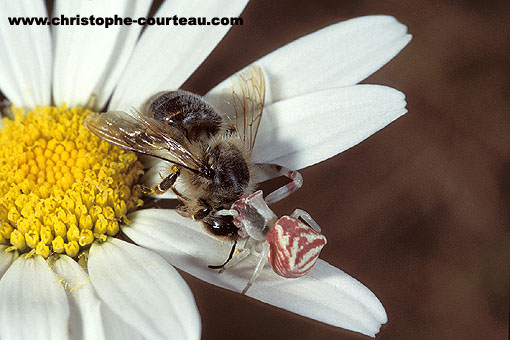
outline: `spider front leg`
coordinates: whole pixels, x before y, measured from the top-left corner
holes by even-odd
[[[285,176],[291,179],[292,181],[284,186],[279,188],[267,195],[264,199],[268,205],[275,203],[279,201],[293,193],[299,189],[303,184],[303,179],[301,174],[297,171],[289,169],[285,167],[273,164],[264,164],[263,167],[267,167],[270,170],[275,171],[281,175]]]
[[[265,264],[267,261],[267,257],[269,253],[270,249],[269,243],[265,242],[262,245],[262,250],[260,254],[258,255],[258,259],[257,264],[253,272],[251,277],[241,294],[245,295],[248,290],[252,285],[258,277],[261,274]]]
[[[317,222],[312,218],[310,214],[305,211],[301,209],[295,209],[293,213],[292,212],[291,217],[298,219],[300,218],[306,222],[310,227],[319,233],[321,232],[321,229]]]
[[[142,191],[146,194],[162,194],[168,191],[173,186],[177,179],[179,175],[180,171],[178,167],[174,165],[173,167],[172,165],[172,173],[163,179],[160,183],[155,185],[150,188],[146,186],[142,186]]]

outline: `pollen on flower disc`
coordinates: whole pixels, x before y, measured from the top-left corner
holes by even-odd
[[[74,258],[97,239],[103,240],[119,232],[119,224],[127,221],[126,214],[141,204],[141,191],[137,181],[144,169],[134,153],[123,150],[99,139],[83,126],[82,120],[90,111],[80,108],[69,109],[64,105],[60,107],[38,107],[25,115],[23,110],[13,107],[14,119],[3,118],[4,128],[0,130],[0,244],[8,245],[7,251],[16,250],[29,256],[34,253],[47,257],[54,253],[64,253]]]

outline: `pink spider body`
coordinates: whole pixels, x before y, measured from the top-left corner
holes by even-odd
[[[262,197],[262,190],[245,196],[233,204],[232,209],[238,211],[238,217],[233,221],[240,229],[240,237],[250,237],[261,242],[265,241],[269,244],[268,261],[274,272],[283,277],[294,278],[302,276],[311,270],[326,242],[326,238],[319,232],[315,230],[295,217],[285,216],[278,219]]]
[[[322,249],[326,243],[326,238],[321,234],[302,222],[296,218],[288,216],[282,216],[275,224],[268,234],[266,239],[270,246],[268,258],[269,263],[274,272],[281,276],[288,278],[294,278],[302,276],[311,270],[317,260]]]

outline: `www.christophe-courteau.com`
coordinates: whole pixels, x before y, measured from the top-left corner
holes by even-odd
[[[69,17],[70,16],[61,15],[53,18],[45,17],[8,17],[9,25],[40,25],[63,26],[73,25],[90,26],[102,26],[106,28],[111,26],[132,25],[147,25],[151,26],[155,25],[164,26],[197,26],[210,25],[215,26],[238,25],[243,25],[243,19],[239,17],[215,17],[211,18],[201,17],[180,17],[176,15],[169,17],[141,17],[137,18],[123,17],[116,15],[112,17],[104,17],[91,15],[89,16],[82,16],[78,15]]]

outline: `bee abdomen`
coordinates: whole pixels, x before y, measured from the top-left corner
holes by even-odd
[[[204,140],[218,133],[223,125],[223,118],[216,112],[214,108],[207,103],[199,96],[188,91],[177,90],[157,93],[148,99],[142,106],[142,110],[157,120],[168,124],[183,132],[189,141]]]

